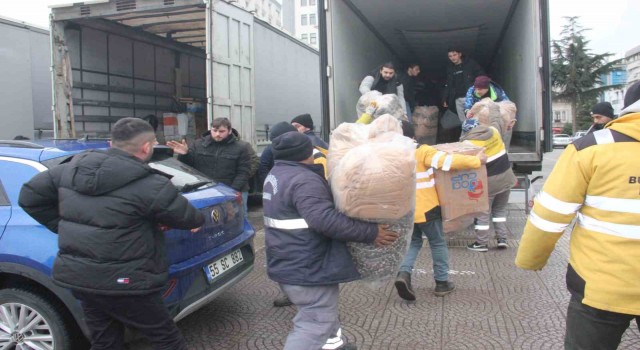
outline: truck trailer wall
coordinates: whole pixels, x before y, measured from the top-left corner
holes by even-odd
[[[321,130],[321,103],[320,78],[318,73],[319,59],[319,52],[260,20],[254,20],[255,68],[256,114],[256,125],[258,141],[264,141],[265,135],[265,125],[271,125],[283,121],[289,121],[298,114],[309,113],[313,118],[316,131]]]
[[[39,133],[34,131],[38,129],[45,130],[52,130],[51,95],[50,52],[49,35],[48,31],[5,19],[0,19],[0,75],[2,79],[2,85],[0,93],[0,110],[2,114],[2,128],[0,128],[0,139],[11,139],[18,135],[22,135],[31,138],[38,137]]]
[[[514,149],[537,149],[536,131],[541,128],[541,117],[543,110],[541,98],[530,98],[534,96],[542,96],[542,84],[541,67],[539,63],[541,59],[541,34],[540,23],[538,14],[540,10],[537,1],[519,1],[507,28],[501,46],[498,51],[491,70],[495,80],[502,85],[510,98],[517,103],[518,111],[518,120],[514,128],[514,133],[512,141],[513,145],[521,146]],[[512,161],[519,156],[512,155]],[[534,159],[516,159],[520,160],[536,160]]]
[[[353,122],[356,118],[356,103],[360,96],[358,89],[360,82],[370,71],[375,69],[385,62],[394,59],[392,52],[367,26],[357,14],[355,9],[351,9],[343,0],[331,1],[331,18],[328,30],[336,37],[341,37],[333,44],[342,45],[331,48],[329,52],[329,65],[333,67],[331,74],[329,86],[333,86],[334,105],[330,107],[332,111],[331,130],[343,122]]]
[[[172,96],[176,95],[176,75],[180,75],[182,97],[192,97],[205,100],[205,67],[204,52],[199,56],[173,50],[168,46],[160,46],[144,40],[144,36],[138,32],[125,26],[115,25],[97,18],[94,23],[99,24],[101,29],[92,28],[88,25],[68,24],[65,33],[71,64],[73,79],[73,101],[77,135],[107,136],[110,132],[112,124],[122,117],[143,117],[151,113],[161,120],[163,113],[175,111]]]

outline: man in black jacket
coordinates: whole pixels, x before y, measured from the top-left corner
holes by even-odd
[[[123,118],[113,126],[111,148],[107,151],[90,151],[75,155],[71,161],[37,175],[22,187],[18,204],[37,221],[58,234],[59,251],[53,265],[53,279],[56,284],[70,289],[81,302],[91,336],[92,350],[123,349],[125,325],[137,329],[150,340],[156,349],[186,349],[186,345],[163,303],[162,292],[167,282],[168,272],[165,249],[165,237],[160,227],[173,227],[181,229],[195,229],[204,223],[204,216],[179,194],[168,178],[158,173],[146,164],[152,156],[156,139],[152,127],[145,121],[135,118]]]
[[[233,135],[231,122],[226,118],[217,118],[212,121],[210,134],[196,141],[192,146],[188,146],[184,139],[181,143],[174,141],[167,142],[167,146],[171,147],[179,155],[178,160],[192,166],[214,180],[229,186],[240,192],[247,192],[249,187],[248,182],[251,174],[252,164],[251,156],[243,143],[239,142],[237,138]]]
[[[324,177],[323,166],[314,163],[312,142],[305,136],[296,132],[287,132],[274,139],[272,145],[275,163],[265,182],[263,194],[267,271],[270,278],[280,284],[281,288],[298,308],[298,314],[293,318],[294,329],[289,335],[284,346],[284,350],[311,349],[342,349],[343,343],[338,316],[339,283],[346,283],[360,278],[346,245],[347,241],[373,243],[380,247],[391,244],[398,238],[398,234],[387,230],[387,226],[356,220],[343,215],[335,208],[330,188]]]
[[[474,60],[463,55],[460,49],[452,48],[448,50],[448,57],[451,62],[447,67],[447,83],[444,94],[443,106],[450,109],[454,104],[459,118],[462,124],[466,119],[464,108],[466,95],[468,90],[474,83],[475,77],[485,74],[482,68]]]

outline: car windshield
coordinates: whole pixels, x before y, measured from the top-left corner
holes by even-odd
[[[188,192],[206,185],[213,185],[215,182],[195,169],[170,156],[163,156],[155,157],[149,163],[150,167],[171,176],[171,181],[176,188],[182,192]]]

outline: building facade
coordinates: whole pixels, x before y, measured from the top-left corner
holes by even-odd
[[[316,0],[294,0],[294,5],[295,29],[294,36],[303,42],[314,48],[318,49],[319,45],[318,28],[318,4]]]
[[[254,16],[268,23],[274,27],[280,29],[284,29],[282,13],[282,5],[276,0],[237,0],[233,1],[227,1],[254,14]]]
[[[615,69],[606,75],[601,76],[602,85],[620,86],[604,91],[599,97],[599,102],[610,102],[613,108],[615,115],[619,115],[624,105],[624,100],[625,86],[627,79],[627,72],[625,63],[615,67]]]
[[[627,74],[626,85],[627,88],[636,82],[640,80],[640,46],[637,46],[632,49],[626,52],[625,57]]]

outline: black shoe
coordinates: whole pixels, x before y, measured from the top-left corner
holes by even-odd
[[[404,271],[398,272],[395,282],[395,286],[400,297],[405,300],[412,301],[416,300],[416,297],[411,285],[411,274]]]
[[[286,295],[285,296],[278,298],[273,301],[273,306],[276,307],[284,307],[293,305],[293,304]]]
[[[500,238],[501,239],[497,239],[497,248],[500,249],[506,249],[508,247],[506,239]]]
[[[473,251],[482,252],[487,252],[488,250],[488,246],[485,244],[481,244],[476,241],[476,242],[473,243],[468,245],[467,248],[468,249]]]
[[[434,292],[435,296],[442,297],[452,292],[455,288],[455,286],[453,282],[445,281],[436,281],[436,286]]]

